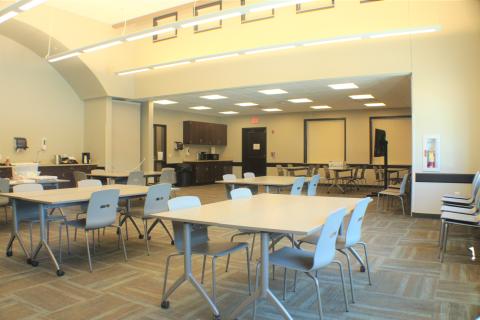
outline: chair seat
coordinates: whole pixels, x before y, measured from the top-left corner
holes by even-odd
[[[209,256],[222,257],[237,251],[248,247],[248,244],[245,242],[210,242],[197,245],[192,247],[192,253],[204,255]]]
[[[470,198],[469,199],[455,198],[445,197],[445,196],[440,200],[446,204],[466,205],[470,205],[474,203],[474,199]]]
[[[464,214],[468,214],[472,215],[476,213],[478,211],[476,207],[472,206],[467,206],[463,207],[459,206],[450,206],[444,205],[441,207],[441,211],[444,212],[450,212]]]
[[[380,192],[379,193],[379,194],[384,195],[396,196],[400,196],[401,194],[399,189],[388,189],[384,190]]]
[[[299,271],[304,272],[310,271],[313,265],[314,253],[300,249],[288,247],[284,247],[279,250],[274,252],[269,255],[270,263],[271,264]]]
[[[9,199],[4,197],[0,197],[0,206],[5,206],[9,204]]]

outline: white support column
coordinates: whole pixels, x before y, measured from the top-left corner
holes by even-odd
[[[142,168],[145,171],[154,171],[154,135],[153,129],[154,117],[154,105],[153,101],[150,101],[142,103],[141,108],[141,160],[145,159]]]

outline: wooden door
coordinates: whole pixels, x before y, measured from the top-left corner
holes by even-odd
[[[257,176],[266,176],[266,155],[267,149],[266,128],[242,128],[242,154],[243,172],[253,172]]]

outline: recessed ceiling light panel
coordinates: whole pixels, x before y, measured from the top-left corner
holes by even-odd
[[[331,88],[335,90],[355,89],[359,88],[358,87],[356,84],[352,83],[338,83],[340,84],[335,84],[327,85]]]
[[[292,103],[309,103],[313,102],[313,101],[307,98],[299,98],[295,99],[289,99],[288,101]]]
[[[282,89],[266,89],[264,90],[260,90],[257,92],[267,95],[273,95],[284,94],[288,93],[288,92]]]
[[[154,101],[154,103],[162,105],[166,105],[177,104],[178,102],[170,100],[169,100],[163,99],[165,100],[158,100]]]
[[[236,103],[235,105],[243,107],[257,106],[258,104],[250,102],[243,102],[241,103]]]
[[[225,96],[220,95],[216,94],[212,94],[214,95],[208,95],[202,96],[199,98],[211,100],[216,100],[227,99],[227,97]]]
[[[238,112],[234,111],[224,111],[222,112],[218,112],[221,114],[229,115],[238,114]]]
[[[323,106],[311,106],[310,108],[317,110],[331,109],[332,107],[325,105],[321,105]]]
[[[350,98],[355,100],[359,100],[374,99],[374,96],[370,94],[361,94],[359,95],[351,95],[349,96]]]
[[[192,107],[189,107],[189,109],[198,110],[208,110],[212,109],[211,107],[203,106],[196,106]]]
[[[263,111],[268,112],[279,112],[284,110],[277,108],[264,108],[266,109],[262,109]]]
[[[384,103],[366,103],[365,106],[370,107],[383,107],[387,105]]]

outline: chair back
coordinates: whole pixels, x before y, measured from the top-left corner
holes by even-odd
[[[474,198],[475,197],[477,193],[480,188],[480,171],[477,171],[474,177],[472,184],[472,198]]]
[[[171,185],[175,185],[177,182],[175,169],[174,168],[170,168],[166,167],[161,169],[161,175],[159,181],[161,183],[170,183]]]
[[[292,186],[290,194],[293,195],[301,195],[301,194],[305,180],[305,177],[297,177],[294,182]]]
[[[367,208],[369,204],[373,200],[369,197],[366,197],[357,202],[352,214],[351,213],[350,219],[346,233],[346,247],[349,247],[361,241],[361,231],[362,225]]]
[[[129,173],[127,181],[127,185],[132,185],[145,186],[146,184],[145,176],[144,175],[142,171],[133,171]]]
[[[353,180],[354,179],[358,179],[359,167],[357,166],[355,167],[354,167],[352,175]]]
[[[73,174],[74,181],[77,186],[78,186],[78,182],[87,179],[87,176],[85,172],[79,171],[74,171]]]
[[[360,175],[359,179],[363,179],[361,180],[365,179],[366,166],[362,166],[361,168]]]
[[[402,181],[400,187],[400,195],[404,195],[406,191],[406,188],[409,174],[405,174],[402,179]]]
[[[224,174],[222,177],[224,181],[229,181],[236,180],[236,176],[233,174]]]
[[[251,179],[251,178],[255,178],[255,174],[252,172],[245,172],[244,174],[244,178]]]
[[[320,175],[317,174],[317,175],[312,176],[312,177],[309,183],[308,184],[307,195],[310,196],[316,196],[317,191],[317,187],[320,180]]]
[[[13,192],[30,192],[43,191],[44,189],[42,185],[40,184],[33,183],[30,183],[26,184],[21,184],[13,186]]]
[[[200,207],[201,203],[199,198],[194,196],[182,196],[168,200],[168,206],[170,211],[176,211],[184,209],[195,208]],[[193,225],[191,233],[191,242],[192,246],[208,242],[208,231],[207,226],[203,225]],[[184,241],[183,222],[173,221],[172,222],[174,233],[174,240],[175,246],[178,252],[184,252]]]
[[[10,190],[10,183],[9,179],[5,178],[0,178],[0,193],[8,193]]]
[[[280,165],[276,165],[277,171],[278,176],[283,176],[285,175],[283,167]]]
[[[168,201],[170,196],[172,185],[167,183],[161,183],[149,187],[146,197],[144,207],[144,216],[146,217],[154,213],[156,213],[168,211]]]
[[[250,189],[246,188],[237,188],[239,189],[235,189],[230,192],[231,198],[232,200],[243,199],[251,198],[252,197],[252,193]]]
[[[336,242],[338,235],[339,230],[346,212],[346,208],[341,208],[334,212],[329,215],[324,224],[320,232],[315,249],[313,262],[312,269],[317,269],[322,267],[331,263],[335,256],[336,250]]]
[[[324,173],[325,173],[325,177],[328,181],[329,180],[331,179],[330,170],[328,166],[329,165],[323,165]]]
[[[87,211],[86,222],[85,229],[95,229],[111,225],[115,223],[119,198],[120,191],[117,189],[112,189],[108,190],[103,190],[92,193],[88,204]]]
[[[82,180],[77,182],[77,186],[78,188],[93,187],[101,187],[102,185],[101,181],[96,179],[85,179],[87,180]]]

